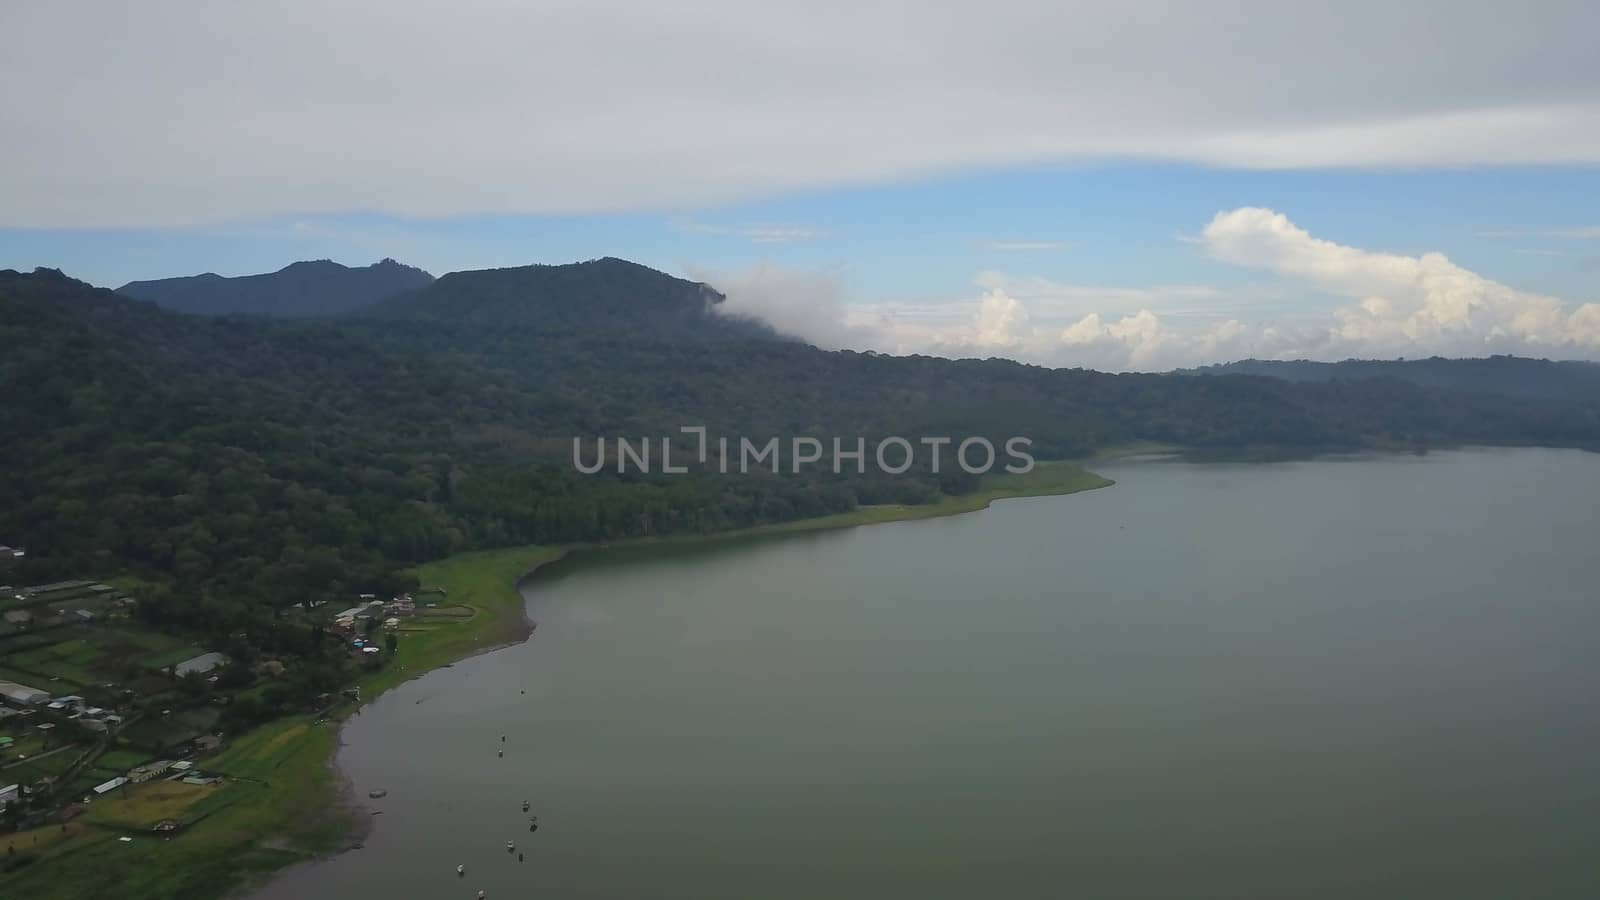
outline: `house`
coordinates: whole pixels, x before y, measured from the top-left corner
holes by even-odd
[[[216,750],[221,744],[221,739],[214,735],[202,735],[193,741],[195,747],[198,751],[205,752]]]
[[[220,652],[208,652],[178,663],[170,668],[173,674],[180,677],[193,673],[203,674],[228,663],[228,658]]]
[[[86,622],[93,621],[95,617],[94,613],[89,610],[83,609],[78,609],[73,613],[80,622]]]
[[[103,795],[128,783],[128,778],[119,776],[103,783],[93,788],[93,793],[99,795]]]
[[[127,779],[134,783],[140,783],[148,781],[165,772],[173,766],[173,760],[156,760],[134,768],[128,772]]]
[[[12,784],[0,788],[0,810],[5,809],[9,804],[20,796],[20,784]]]
[[[48,692],[10,681],[0,681],[0,698],[16,706],[28,707],[35,706],[49,702],[51,698]]]
[[[8,610],[3,615],[3,619],[6,624],[18,627],[26,627],[31,623],[33,616],[28,610]]]

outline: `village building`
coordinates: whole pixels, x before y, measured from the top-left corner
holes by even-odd
[[[127,779],[133,783],[142,783],[150,780],[162,774],[172,768],[174,762],[170,760],[156,760],[134,768],[128,772]]]
[[[4,624],[20,627],[25,627],[31,623],[33,616],[28,610],[8,610],[3,615]]]
[[[182,677],[192,673],[204,674],[228,663],[228,658],[220,652],[208,652],[178,663],[171,667],[171,671],[175,676]]]
[[[128,778],[119,776],[103,783],[93,788],[93,793],[97,795],[103,795],[128,783]]]
[[[0,698],[14,705],[24,707],[31,707],[49,702],[51,698],[48,692],[10,681],[0,681]]]

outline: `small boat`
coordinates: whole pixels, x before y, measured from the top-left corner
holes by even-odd
[[[504,752],[503,750],[499,750],[498,752],[497,750],[497,756],[503,758]]]
[[[513,841],[506,841],[506,848],[508,852],[515,850],[515,846]]]
[[[524,813],[529,812],[531,808],[531,802],[526,800],[522,802],[521,808]]]
[[[464,876],[465,872],[465,868],[464,865],[457,864],[456,871],[459,876]]]
[[[388,793],[386,789],[375,789],[370,791],[369,792],[369,798],[376,799],[385,797]]]

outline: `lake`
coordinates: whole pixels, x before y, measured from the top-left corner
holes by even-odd
[[[1253,465],[1134,461],[1094,466],[1117,485],[1073,496],[1004,501],[975,514],[765,540],[594,553],[562,562],[523,586],[537,631],[529,642],[454,665],[397,688],[349,722],[339,761],[359,792],[387,788],[365,849],[291,871],[257,895],[263,900],[382,896],[402,898],[678,898],[704,900],[1016,898],[1592,898],[1600,894],[1600,456],[1571,451],[1474,450]],[[530,834],[526,798],[541,827]]]

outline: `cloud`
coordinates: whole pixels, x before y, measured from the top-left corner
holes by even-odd
[[[1022,252],[1063,250],[1069,246],[1068,242],[1043,240],[1023,241],[1014,241],[992,240],[983,242],[979,245],[983,250],[1002,252]]]
[[[1317,289],[1355,302],[1338,310],[1325,338],[1328,350],[1341,346],[1386,356],[1421,349],[1447,354],[1479,354],[1506,349],[1536,352],[1592,350],[1597,337],[1585,327],[1585,306],[1570,312],[1558,298],[1515,289],[1461,267],[1439,252],[1411,256],[1364,250],[1313,237],[1282,214],[1269,209],[1243,208],[1217,214],[1202,232],[1209,252],[1221,261],[1272,271]]]
[[[828,232],[806,227],[774,225],[752,226],[723,226],[691,221],[672,223],[673,229],[681,232],[711,235],[740,237],[757,244],[776,244],[812,241],[826,236]]]
[[[1120,287],[1069,284],[990,271],[977,275],[978,298],[923,308],[849,304],[837,278],[758,271],[758,277],[726,286],[731,310],[761,317],[780,330],[828,347],[958,356],[1006,356],[1030,362],[1111,370],[1162,370],[1249,357],[1326,359],[1438,355],[1479,356],[1498,352],[1600,359],[1600,303],[1569,304],[1559,299],[1510,287],[1459,266],[1438,252],[1413,256],[1356,248],[1314,236],[1274,209],[1247,207],[1217,213],[1201,232],[1199,243],[1219,262],[1268,272],[1282,283],[1238,293],[1203,284]]]
[[[767,323],[781,334],[798,338],[825,349],[888,349],[895,347],[893,323],[882,313],[869,309],[853,308],[845,303],[842,282],[832,273],[820,271],[793,271],[764,264],[744,272],[719,272],[690,268],[689,278],[710,284],[726,296],[716,310],[725,315],[755,319]]]
[[[412,217],[697,209],[790,191],[926,177],[955,170],[1112,159],[1262,168],[1600,163],[1600,57],[1592,52],[1600,6],[1586,0],[1448,6],[1409,0],[1362,0],[1310,5],[1250,0],[1220,10],[1180,0],[1040,4],[1001,0],[949,0],[935,17],[910,0],[823,0],[796,6],[713,0],[512,4],[494,0],[391,0],[379,16],[363,5],[291,0],[244,4],[175,0],[156,4],[8,3],[0,20],[12,40],[0,58],[0,103],[7,115],[0,153],[0,227],[176,226],[354,210]]]
[[[1527,230],[1494,230],[1478,232],[1478,237],[1495,238],[1512,238],[1545,237],[1569,239],[1600,239],[1600,226],[1574,226],[1558,228]]]

